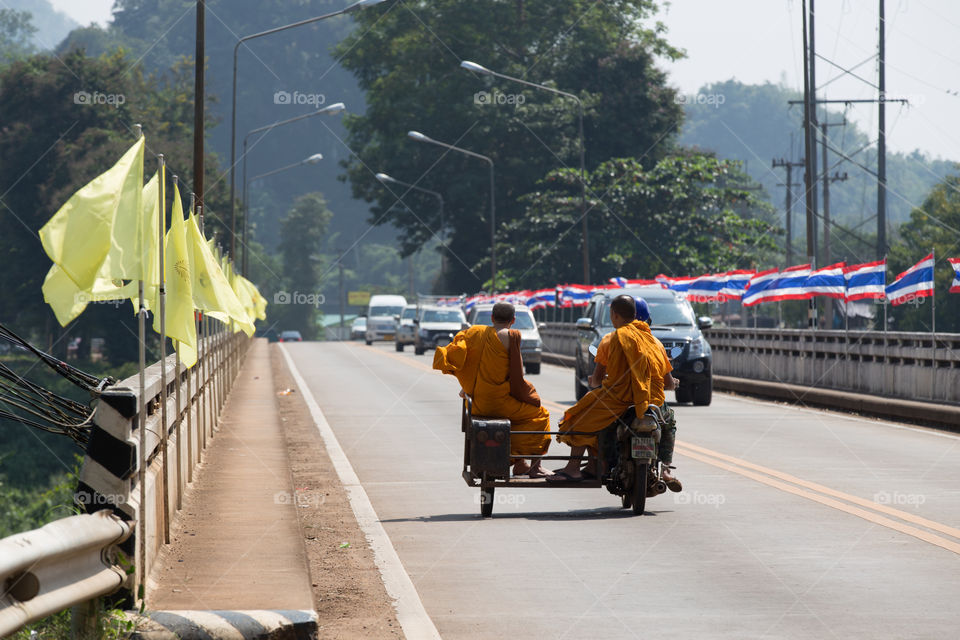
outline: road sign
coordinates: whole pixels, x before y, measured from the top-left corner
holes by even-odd
[[[368,291],[350,291],[348,294],[348,304],[352,306],[365,306],[369,304],[370,294]]]

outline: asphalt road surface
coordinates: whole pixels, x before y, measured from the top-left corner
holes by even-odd
[[[685,491],[648,499],[644,516],[634,516],[604,489],[497,489],[493,519],[479,517],[479,490],[468,488],[460,477],[463,451],[457,381],[430,369],[432,357],[395,352],[392,343],[293,343],[285,345],[339,439],[429,613],[444,638],[592,639],[617,638],[954,638],[960,633],[960,437],[903,425],[715,393],[711,407],[678,406],[677,472]],[[549,409],[554,427],[564,408],[574,402],[572,371],[544,364],[541,376],[530,376]],[[567,454],[567,447],[553,443],[550,453]]]

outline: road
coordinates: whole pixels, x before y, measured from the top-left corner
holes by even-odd
[[[462,449],[456,379],[430,370],[431,357],[394,352],[392,344],[301,343],[285,345],[349,458],[432,619],[444,638],[850,638],[954,638],[960,625],[960,474],[958,436],[897,424],[716,393],[711,407],[677,406],[678,440],[675,465],[686,490],[647,500],[647,514],[637,517],[619,508],[619,499],[602,489],[497,489],[493,520],[479,518],[479,490],[467,488],[460,477]],[[551,412],[552,424],[573,401],[572,372],[546,364],[540,376],[530,376]],[[568,451],[554,443],[551,452]]]

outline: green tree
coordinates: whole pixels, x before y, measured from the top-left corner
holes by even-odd
[[[740,172],[735,163],[699,153],[688,152],[668,156],[647,170],[641,161],[631,158],[611,160],[600,165],[589,177],[591,227],[596,248],[597,281],[616,276],[651,278],[657,274],[690,275],[739,268],[762,267],[774,262],[778,252],[773,238],[781,231],[767,222],[772,208],[757,196],[748,178]],[[528,288],[580,280],[580,260],[577,224],[580,215],[578,178],[575,171],[563,170],[550,173],[538,189],[521,199],[526,205],[526,214],[508,224],[505,236],[513,240],[499,244],[506,278],[515,286]]]
[[[955,274],[946,259],[960,257],[960,175],[954,174],[947,177],[933,188],[920,207],[913,210],[909,221],[900,227],[901,242],[890,249],[887,283],[934,250],[937,261],[934,272],[935,279],[936,331],[960,332],[960,295],[948,293]],[[919,299],[918,304],[906,304],[889,309],[894,321],[893,327],[898,330],[929,332],[932,328],[932,314],[929,298]]]
[[[318,303],[315,298],[320,292],[320,271],[323,260],[319,253],[322,247],[327,228],[333,215],[321,193],[313,192],[299,197],[281,224],[281,235],[280,250],[282,255],[284,280],[287,287],[286,297],[275,298],[274,312],[281,315],[284,323],[281,328],[299,330],[305,339],[313,339],[318,333],[317,325]]]
[[[655,66],[657,56],[673,59],[681,55],[662,38],[663,25],[645,26],[657,8],[653,0],[622,0],[601,6],[587,0],[506,2],[438,0],[425,9],[408,3],[389,12],[367,11],[356,14],[361,27],[337,47],[345,66],[355,74],[368,99],[366,115],[347,118],[348,142],[355,154],[345,164],[355,196],[374,202],[372,221],[378,225],[392,224],[401,230],[401,253],[408,255],[440,233],[439,215],[431,209],[415,216],[396,203],[401,200],[417,211],[416,201],[402,189],[384,187],[373,174],[383,170],[402,180],[442,191],[446,202],[445,230],[450,236],[446,290],[477,290],[482,283],[481,268],[489,252],[487,243],[490,205],[487,167],[480,161],[406,139],[407,130],[420,130],[432,137],[491,157],[495,163],[497,220],[508,224],[524,213],[517,197],[534,189],[538,180],[554,167],[577,167],[577,109],[574,101],[506,81],[488,81],[457,68],[461,60],[470,59],[507,74],[539,82],[548,81],[579,96],[586,106],[587,162],[592,168],[611,156],[636,156],[648,167],[662,157],[682,115],[662,71]]]
[[[18,60],[0,70],[0,110],[4,115],[4,125],[0,131],[0,193],[4,193],[0,213],[5,232],[0,235],[0,251],[5,257],[7,267],[0,276],[0,320],[45,346],[64,349],[67,335],[83,337],[82,345],[89,345],[91,336],[110,336],[108,347],[115,364],[136,359],[137,332],[128,306],[121,309],[108,305],[93,305],[67,330],[60,329],[42,298],[41,285],[50,264],[36,233],[74,192],[113,164],[133,141],[133,124],[141,123],[149,145],[145,174],[150,175],[156,168],[155,154],[165,153],[170,174],[179,174],[182,186],[192,184],[192,80],[188,63],[179,66],[163,80],[144,75],[122,51],[94,59],[76,51],[59,58],[42,54]],[[217,214],[227,209],[224,197],[213,194],[208,198],[208,229],[217,227]],[[218,175],[215,157],[206,157],[208,175]]]
[[[8,62],[29,55],[33,50],[31,40],[37,30],[32,23],[32,18],[30,12],[4,8],[0,12],[0,62]]]

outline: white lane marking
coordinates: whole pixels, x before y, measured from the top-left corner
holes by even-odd
[[[306,402],[339,478],[347,493],[353,512],[373,551],[375,562],[380,572],[388,595],[393,598],[398,620],[406,637],[412,639],[433,639],[440,640],[441,636],[425,609],[419,595],[394,548],[353,468],[319,406],[284,345],[280,344],[280,348],[302,396]]]

